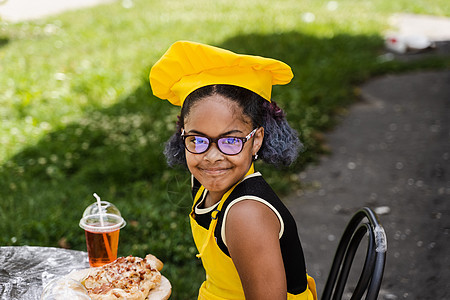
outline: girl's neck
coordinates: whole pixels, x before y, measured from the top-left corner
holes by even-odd
[[[205,208],[206,208],[210,207],[214,205],[222,199],[223,193],[216,193],[208,191],[208,192],[205,198],[204,204]]]

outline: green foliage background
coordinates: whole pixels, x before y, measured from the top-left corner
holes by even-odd
[[[116,205],[128,222],[120,237],[119,255],[154,253],[166,263],[164,273],[173,284],[173,299],[193,299],[204,276],[191,238],[187,215],[190,209],[189,175],[185,170],[168,168],[162,153],[165,142],[173,131],[178,109],[152,96],[147,77],[152,65],[174,41],[184,39],[207,43],[242,53],[261,55],[280,59],[292,66],[295,76],[288,86],[274,88],[274,99],[284,108],[293,127],[298,130],[305,145],[305,150],[296,164],[281,172],[258,162],[257,167],[281,195],[301,188],[297,173],[327,151],[322,145],[321,134],[333,126],[337,115],[358,98],[358,85],[375,76],[414,70],[449,68],[449,58],[432,58],[407,62],[385,59],[383,47],[383,32],[388,29],[388,18],[392,13],[401,12],[450,16],[448,1],[375,1],[307,1],[289,0],[279,1],[257,0],[239,1],[177,0],[165,1],[125,0],[102,6],[70,12],[37,21],[16,23],[0,22],[0,245],[33,245],[63,247],[85,250],[84,234],[77,224],[85,207],[94,202],[93,192]]]

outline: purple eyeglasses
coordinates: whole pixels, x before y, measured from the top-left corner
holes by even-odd
[[[212,143],[216,143],[219,151],[226,155],[235,155],[239,154],[242,150],[245,144],[250,138],[254,136],[258,128],[257,127],[246,136],[244,137],[238,137],[228,136],[215,138],[211,138],[206,136],[198,135],[185,135],[183,128],[181,136],[183,139],[185,148],[191,153],[196,154],[200,154],[204,153],[210,149]]]

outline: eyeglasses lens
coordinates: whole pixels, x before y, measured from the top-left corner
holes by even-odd
[[[208,149],[209,141],[206,137],[196,136],[191,136],[185,140],[186,146],[188,150],[194,153],[200,153],[204,152]]]
[[[233,155],[238,153],[241,151],[243,144],[242,140],[237,138],[228,138],[224,137],[226,138],[220,138],[217,143],[218,146],[221,151],[226,154]]]

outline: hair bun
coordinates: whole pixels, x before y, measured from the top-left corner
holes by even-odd
[[[278,106],[276,102],[272,100],[272,102],[267,102],[268,108],[269,113],[272,115],[275,120],[279,120],[280,119],[285,118],[285,114],[283,110]]]

